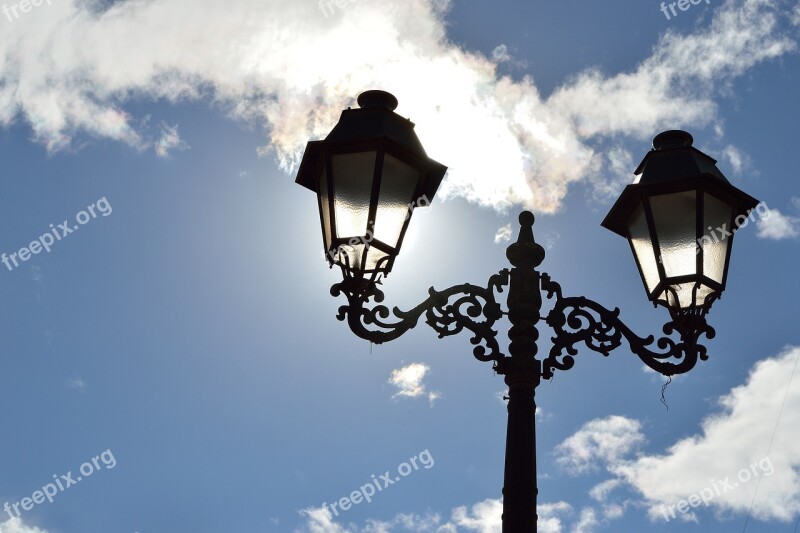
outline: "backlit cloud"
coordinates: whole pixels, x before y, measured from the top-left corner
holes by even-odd
[[[5,25],[0,36],[0,125],[26,121],[34,139],[54,151],[74,146],[78,138],[107,138],[164,154],[177,143],[177,129],[152,134],[129,111],[132,100],[202,101],[234,118],[264,127],[268,137],[262,149],[290,172],[297,164],[307,140],[323,137],[359,92],[376,87],[392,91],[400,100],[398,112],[413,119],[428,153],[451,168],[440,192],[501,210],[518,203],[545,213],[558,210],[571,184],[585,180],[608,187],[607,172],[619,176],[619,161],[627,165],[628,157],[618,150],[609,162],[597,152],[603,140],[623,136],[644,144],[661,129],[714,124],[718,91],[758,64],[796,51],[788,26],[797,21],[797,12],[781,10],[783,4],[759,0],[734,0],[714,9],[711,24],[687,34],[668,31],[640,63],[623,72],[607,74],[590,68],[567,80],[550,95],[542,95],[531,77],[515,79],[498,74],[496,67],[509,56],[500,49],[491,57],[462,49],[449,40],[444,22],[448,1],[392,0],[353,3],[324,14],[317,1],[242,0],[234,3],[199,0],[124,1],[109,3],[96,0],[60,0]]]
[[[797,237],[800,233],[800,217],[782,214],[778,209],[770,209],[767,215],[757,220],[757,236],[764,239],[777,240],[787,239]]]
[[[396,398],[408,397],[413,398],[424,396],[427,397],[432,407],[435,401],[441,397],[441,393],[427,390],[423,380],[430,369],[427,364],[419,363],[412,363],[399,369],[393,370],[388,382],[397,388],[397,392],[391,397]]]
[[[645,440],[639,422],[619,416],[591,421],[557,447],[557,460],[579,473],[590,471],[588,466],[601,467],[613,476],[591,489],[590,496],[603,506],[606,518],[620,516],[629,500],[615,502],[615,497],[626,497],[620,492],[627,489],[638,496],[639,506],[644,506],[653,520],[681,519],[699,520],[697,513],[707,508],[717,512],[746,514],[752,505],[752,517],[756,519],[784,521],[795,519],[800,509],[800,450],[796,445],[800,435],[800,379],[796,379],[800,347],[788,347],[779,355],[757,362],[747,381],[719,399],[720,410],[704,418],[698,433],[678,440],[661,454],[636,454],[636,444]],[[706,498],[682,513],[675,507],[679,501],[704,494]]]

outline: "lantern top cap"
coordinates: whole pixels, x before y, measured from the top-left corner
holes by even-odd
[[[370,90],[362,93],[358,96],[357,101],[360,107],[365,109],[372,108],[381,108],[393,111],[398,107],[398,101],[395,96],[388,92],[380,90]]]
[[[348,108],[342,111],[339,121],[323,140],[308,141],[296,178],[296,183],[318,193],[319,176],[333,154],[364,152],[383,150],[413,166],[420,174],[419,193],[432,200],[448,168],[428,157],[419,139],[414,131],[414,122],[394,112],[399,102],[390,92],[377,89],[364,91],[357,98],[358,108]]]
[[[639,183],[643,184],[648,183],[671,181],[678,179],[704,175],[711,176],[727,184],[728,181],[716,165],[716,160],[693,146],[693,136],[687,132],[682,130],[667,130],[655,136],[653,140],[653,147],[645,156],[633,174],[640,176]]]
[[[662,194],[701,189],[714,192],[732,206],[736,217],[759,204],[757,200],[732,185],[717,167],[715,159],[692,146],[693,138],[689,133],[681,130],[669,130],[656,135],[653,141],[653,149],[648,152],[634,173],[640,177],[637,183],[627,185],[603,221],[602,226],[624,237],[628,237],[628,222],[631,214],[644,197],[654,194]]]
[[[691,147],[693,143],[693,139],[692,135],[685,131],[681,130],[668,130],[657,135],[653,140],[653,150],[666,150],[670,149]]]

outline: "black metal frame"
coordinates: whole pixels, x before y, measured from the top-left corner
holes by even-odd
[[[713,303],[725,289],[733,240],[734,222],[737,216],[749,213],[759,203],[756,199],[733,186],[716,166],[716,160],[693,147],[693,138],[689,133],[679,130],[670,130],[657,135],[653,141],[653,150],[647,153],[634,173],[640,177],[639,182],[627,185],[603,221],[602,226],[628,239],[630,243],[648,297],[655,306],[662,305],[670,309],[669,299],[674,298],[676,305],[680,305],[677,293],[672,287],[677,284],[692,283],[692,307],[697,306],[697,290],[703,284],[710,290],[702,303],[703,313],[707,313]],[[693,191],[695,195],[695,241],[698,245],[695,272],[689,275],[667,276],[663,264],[659,260],[661,253],[657,227],[654,222],[651,201],[655,196]],[[730,227],[722,279],[718,282],[707,275],[704,262],[705,249],[699,244],[704,236],[707,223],[704,202],[707,194],[728,205],[732,211],[728,223]],[[630,217],[636,207],[642,205],[650,239],[656,257],[659,280],[652,291],[648,286],[639,257],[635,252],[630,232]]]
[[[331,266],[336,264],[347,269],[352,273],[364,274],[368,276],[375,272],[386,274],[390,272],[404,239],[411,217],[406,217],[396,243],[386,243],[374,237],[375,225],[385,157],[388,154],[416,169],[419,175],[409,202],[414,201],[423,195],[423,176],[426,163],[418,156],[400,146],[391,145],[382,139],[357,142],[326,143],[324,153],[319,157],[323,164],[319,180],[325,180],[328,199],[329,220],[325,220],[320,198],[319,212],[323,235],[326,258]],[[333,156],[371,152],[375,152],[367,221],[364,235],[340,235],[336,223],[335,197],[338,193],[333,173]],[[362,240],[365,244],[360,264],[353,264],[342,247],[348,245],[353,238]],[[365,266],[369,251],[372,246],[387,255],[374,268],[368,269]],[[328,244],[325,233],[326,224],[330,226],[331,240]],[[342,259],[333,260],[341,254]]]
[[[701,360],[708,359],[707,350],[699,341],[704,334],[709,340],[715,336],[714,329],[706,323],[707,306],[685,310],[670,310],[671,320],[663,326],[664,337],[655,340],[654,336],[640,337],[621,321],[619,309],[610,310],[586,297],[564,297],[560,285],[536,269],[544,259],[544,249],[534,241],[532,228],[535,218],[527,211],[520,215],[521,228],[518,240],[507,248],[507,257],[514,268],[504,269],[490,277],[485,287],[469,284],[457,285],[441,291],[430,288],[427,299],[409,311],[378,305],[368,308],[370,300],[380,303],[384,298],[377,273],[368,279],[351,277],[343,267],[344,280],[330,288],[333,296],[345,295],[349,303],[339,308],[337,319],[347,322],[355,335],[377,344],[394,340],[416,326],[422,316],[441,338],[468,331],[472,334],[473,354],[480,361],[493,362],[493,370],[504,376],[509,388],[509,413],[504,490],[503,532],[536,531],[536,471],[535,444],[535,389],[543,379],[550,379],[555,371],[572,369],[580,345],[607,356],[625,340],[634,354],[649,367],[666,376],[687,373]],[[544,319],[553,331],[552,347],[544,360],[536,359],[538,332],[536,327],[542,317],[543,294],[554,303]],[[501,352],[494,324],[506,315],[510,322],[508,356]],[[508,289],[506,310],[495,298],[507,285]],[[669,336],[677,333],[677,340]],[[655,343],[659,351],[651,349]]]
[[[666,291],[672,291],[674,300],[679,300],[671,286],[683,283],[693,283],[693,300],[696,300],[695,294],[700,285],[705,285],[711,290],[703,303],[707,312],[715,300],[719,298],[726,286],[730,254],[733,242],[733,236],[727,239],[726,254],[721,283],[712,279],[707,275],[704,262],[705,252],[704,247],[698,244],[705,235],[706,230],[705,195],[708,194],[731,206],[731,214],[727,223],[728,228],[732,228],[735,214],[736,199],[723,194],[716,188],[711,186],[703,178],[693,178],[689,180],[678,180],[649,186],[646,190],[639,190],[638,200],[642,205],[646,219],[648,230],[657,262],[659,281],[652,291],[648,289],[643,270],[638,257],[633,248],[632,236],[628,233],[627,237],[649,299],[653,302],[654,306],[661,305],[669,308],[665,301],[658,298]],[[667,276],[663,262],[657,260],[662,256],[659,234],[652,211],[652,199],[659,196],[676,194],[691,191],[695,197],[695,238],[693,242],[697,247],[694,273],[685,275]]]
[[[706,323],[704,308],[681,312],[671,310],[671,320],[663,326],[664,337],[655,342],[661,352],[650,350],[655,340],[654,336],[639,337],[621,321],[619,308],[611,310],[585,297],[565,297],[559,284],[551,279],[549,274],[535,271],[538,288],[554,304],[544,320],[556,334],[552,337],[553,347],[544,362],[542,378],[551,379],[553,369],[567,370],[573,366],[578,344],[607,356],[626,339],[631,349],[647,366],[667,376],[684,373],[692,369],[698,360],[707,360],[706,348],[697,342],[704,333],[709,340],[715,336],[714,329]],[[494,293],[501,293],[509,283],[510,269],[504,269],[489,278],[486,287],[469,284],[457,285],[441,291],[429,288],[429,298],[407,312],[395,307],[390,311],[386,305],[366,307],[371,299],[378,303],[384,301],[384,293],[378,287],[381,279],[373,277],[360,284],[348,277],[331,287],[332,296],[345,295],[349,303],[339,308],[337,318],[347,322],[353,332],[359,337],[377,344],[394,340],[416,326],[424,313],[426,323],[438,333],[439,338],[458,334],[466,329],[472,332],[473,355],[481,362],[493,361],[499,366],[507,356],[500,351],[494,324],[508,312],[497,301]],[[681,338],[679,343],[667,336],[677,332]],[[664,362],[670,358],[680,359],[678,363]],[[399,320],[387,322],[391,314]],[[538,310],[541,306],[541,298],[536,304]]]
[[[375,90],[362,93],[358,99],[359,109],[347,109],[343,111],[338,123],[325,139],[320,141],[311,141],[307,144],[296,179],[297,183],[319,194],[321,181],[326,185],[329,217],[324,216],[321,198],[318,198],[318,209],[321,221],[326,257],[330,265],[336,264],[347,270],[346,278],[374,278],[380,274],[387,275],[391,270],[406,233],[410,219],[410,213],[404,222],[396,243],[385,243],[374,238],[377,209],[382,180],[384,157],[388,154],[414,168],[418,173],[413,195],[408,201],[415,202],[424,197],[432,201],[446,171],[446,167],[427,156],[414,130],[414,123],[393,112],[398,103],[395,97],[383,91]],[[336,224],[334,199],[336,195],[336,181],[333,175],[332,158],[337,155],[375,151],[376,156],[371,184],[368,216],[363,235],[340,235]],[[352,239],[358,239],[365,244],[361,262],[356,264],[353,258],[344,253],[344,247]],[[367,256],[372,247],[387,255],[373,268],[365,269]],[[331,240],[326,239],[325,228],[330,225]],[[368,281],[350,284],[354,286],[369,285]]]

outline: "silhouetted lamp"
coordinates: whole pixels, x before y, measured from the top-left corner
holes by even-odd
[[[398,103],[394,96],[384,91],[373,90],[362,93],[357,100],[360,108],[344,110],[337,124],[324,141],[309,141],[296,178],[297,183],[317,193],[326,256],[330,264],[341,266],[347,279],[362,280],[366,274],[374,280],[379,274],[388,275],[399,252],[414,206],[430,204],[446,172],[446,167],[427,157],[410,121],[393,112]]]
[[[341,266],[345,278],[331,287],[331,295],[347,297],[347,304],[339,307],[337,318],[347,323],[354,335],[377,344],[392,341],[423,322],[442,338],[468,331],[475,358],[491,364],[508,386],[508,411],[502,517],[504,533],[536,532],[537,528],[536,387],[559,371],[572,369],[581,347],[606,355],[625,344],[647,366],[667,377],[690,372],[698,361],[709,359],[701,337],[713,338],[715,334],[705,315],[725,286],[734,228],[759,202],[730,184],[715,165],[715,160],[692,147],[692,136],[682,131],[667,131],[655,137],[652,149],[635,172],[640,181],[627,186],[601,225],[628,238],[650,301],[668,307],[672,319],[662,327],[665,337],[638,336],[620,318],[619,308],[610,309],[586,297],[563,296],[561,285],[539,269],[546,252],[533,238],[534,214],[522,212],[518,240],[508,246],[506,254],[511,266],[491,275],[486,285],[460,284],[442,290],[428,289],[428,298],[407,311],[382,305],[384,294],[376,285],[379,277],[389,272],[401,246],[413,205],[431,201],[447,168],[427,157],[409,121],[393,113],[398,100],[384,91],[368,91],[357,98],[361,109],[343,111],[339,122],[324,141],[309,142],[296,181],[317,193],[324,244],[329,263]],[[542,321],[552,330],[545,355],[539,358],[538,329]],[[509,320],[507,354],[498,341],[496,323],[505,317]],[[506,292],[505,307],[497,298]]]
[[[654,138],[652,150],[647,154],[635,172],[640,178],[637,183],[627,186],[602,223],[603,226],[628,239],[649,298],[653,303],[667,306],[673,314],[692,313],[705,314],[713,302],[724,291],[736,218],[747,214],[758,204],[757,200],[731,185],[716,166],[716,160],[693,147],[691,135],[683,130],[665,131]]]

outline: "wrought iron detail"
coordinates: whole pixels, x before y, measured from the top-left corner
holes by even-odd
[[[385,294],[380,290],[381,276],[376,271],[367,276],[350,268],[346,254],[341,265],[344,280],[330,287],[332,296],[346,295],[348,303],[339,307],[337,318],[348,323],[351,330],[359,337],[378,344],[394,340],[416,326],[421,317],[441,338],[458,334],[466,330],[472,334],[473,354],[480,361],[495,361],[494,370],[510,379],[524,379],[537,386],[541,378],[551,379],[555,370],[568,370],[573,368],[580,345],[607,356],[625,341],[644,364],[667,377],[688,372],[701,360],[708,359],[707,348],[699,342],[701,335],[713,339],[716,331],[705,321],[709,305],[685,310],[670,309],[671,320],[662,327],[664,336],[657,339],[652,335],[640,337],[621,321],[619,308],[611,310],[586,297],[564,297],[559,284],[537,269],[544,257],[544,250],[535,243],[532,232],[534,216],[524,212],[520,217],[521,230],[518,241],[508,247],[507,255],[514,269],[504,269],[490,277],[485,287],[469,284],[456,285],[440,292],[430,287],[428,299],[407,312],[381,304]],[[553,304],[544,320],[553,331],[552,346],[545,360],[536,360],[538,331],[543,293]],[[509,334],[511,356],[501,353],[494,324],[507,314],[512,324]],[[495,296],[508,286],[507,310],[503,310]],[[368,307],[373,299],[376,305]]]
[[[495,297],[495,292],[500,293],[509,282],[509,270],[505,269],[490,277],[486,287],[469,284],[457,285],[438,292],[432,286],[429,290],[429,297],[411,310],[403,311],[395,306],[390,313],[399,320],[389,322],[390,310],[386,305],[377,305],[372,308],[366,307],[373,298],[378,304],[384,300],[384,294],[378,287],[380,280],[359,280],[346,277],[343,281],[332,286],[331,291],[332,296],[346,295],[349,304],[339,307],[337,318],[342,321],[346,320],[351,330],[359,337],[378,344],[394,340],[416,326],[421,316],[425,314],[425,322],[437,332],[439,338],[455,335],[467,329],[473,334],[469,341],[474,345],[473,354],[480,361],[498,361],[504,357],[500,349],[494,324],[505,314]]]
[[[653,335],[644,338],[637,335],[620,320],[618,308],[610,310],[595,302],[584,297],[564,297],[559,284],[551,279],[548,274],[542,274],[542,288],[549,300],[554,298],[554,305],[546,317],[546,322],[556,334],[552,338],[553,345],[548,356],[543,362],[542,378],[548,379],[552,378],[554,369],[567,370],[574,366],[574,357],[578,352],[576,346],[582,343],[590,349],[607,356],[622,344],[623,337],[628,343],[631,350],[649,367],[666,376],[689,372],[699,360],[707,360],[707,348],[698,342],[702,334],[711,340],[715,335],[715,330],[707,324],[704,313],[700,311],[672,315],[672,320],[662,327],[665,336],[656,341]],[[654,351],[650,349],[654,342],[660,351]],[[680,340],[668,337],[677,332]]]

